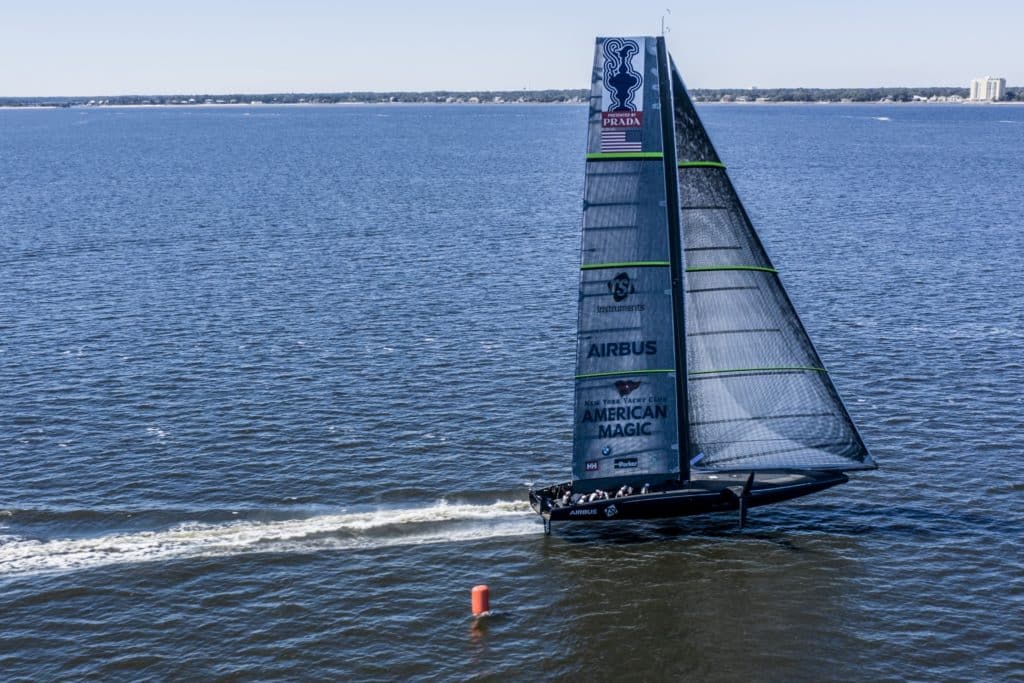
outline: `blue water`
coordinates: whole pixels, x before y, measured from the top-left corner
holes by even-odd
[[[524,502],[527,483],[562,481],[569,468],[585,109],[577,106],[388,106],[0,110],[0,679],[493,679],[578,678],[758,680],[1007,680],[1024,677],[1024,575],[1021,455],[1024,450],[1024,235],[1019,193],[1024,181],[1024,106],[706,105],[700,112],[823,360],[881,469],[824,494],[756,510],[742,533],[731,516],[560,529],[547,538]],[[469,588],[489,583],[495,615],[475,626],[468,614]]]

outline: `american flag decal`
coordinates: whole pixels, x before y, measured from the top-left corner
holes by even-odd
[[[620,129],[616,130],[602,129],[601,134],[601,152],[637,152],[642,151],[642,130],[638,128],[636,129]]]
[[[630,111],[616,111],[602,113],[600,144],[600,152],[642,152],[642,112]]]

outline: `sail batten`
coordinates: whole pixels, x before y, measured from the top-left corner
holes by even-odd
[[[663,368],[659,369],[648,369],[640,370],[618,371],[599,373],[594,373],[583,375],[576,375],[575,379],[583,379],[620,376],[629,375],[654,374],[667,374],[676,372],[674,368]]]
[[[610,161],[633,160],[659,160],[663,159],[663,153],[659,152],[640,152],[636,153],[590,153],[586,155],[587,161]]]
[[[696,272],[723,271],[755,271],[771,273],[778,273],[776,269],[764,266],[736,265],[709,265],[705,266],[692,266],[685,269],[687,273]],[[694,251],[699,251],[699,248],[695,248]]]
[[[694,376],[714,374],[737,373],[783,372],[800,372],[804,371],[813,372],[827,372],[825,368],[817,367],[795,366],[787,367],[782,365],[778,367],[742,368],[718,369],[691,371],[687,374]]]
[[[715,161],[684,161],[676,163],[679,168],[718,168],[725,169],[726,167],[723,163]]]
[[[634,261],[630,262],[603,263],[589,264],[584,264],[580,266],[581,270],[587,270],[610,269],[636,267],[666,267],[670,265],[668,261]],[[638,230],[640,226],[633,226]]]

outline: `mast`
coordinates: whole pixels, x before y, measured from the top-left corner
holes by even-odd
[[[673,307],[673,330],[676,377],[675,381],[679,443],[678,448],[680,481],[689,481],[689,448],[690,438],[687,387],[686,327],[684,307],[685,280],[680,220],[674,114],[671,73],[664,36],[656,37],[659,81],[660,106],[667,220],[670,260],[671,284]]]

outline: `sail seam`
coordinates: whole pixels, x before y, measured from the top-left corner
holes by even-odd
[[[818,413],[798,413],[783,415],[773,415],[757,416],[700,421],[695,421],[691,422],[691,426],[701,426],[715,424],[769,420],[784,420],[817,417],[837,417],[834,413],[826,412],[820,412]]]
[[[605,161],[628,160],[633,160],[662,159],[664,154],[660,152],[608,152],[604,153],[589,153],[585,156],[587,161]]]
[[[748,328],[746,329],[718,330],[711,330],[688,333],[689,337],[704,336],[722,335],[729,334],[749,334],[771,332],[777,333],[782,332],[782,328]]]
[[[710,288],[690,289],[686,290],[686,294],[695,293],[701,293],[738,290],[755,290],[759,288],[755,286],[736,286],[732,287],[716,287]]]
[[[708,467],[718,467],[725,463],[736,462],[753,458],[762,457],[766,455],[776,455],[784,453],[795,453],[803,451],[820,451],[835,446],[847,446],[846,442],[826,442],[795,447],[791,448],[768,450],[759,450],[756,452],[717,458],[708,463]],[[716,442],[721,444],[730,445],[738,443],[758,443],[771,441],[762,439],[763,440],[744,440],[732,442]],[[786,441],[784,439],[775,441]]]
[[[574,375],[576,380],[626,375],[647,374],[664,374],[676,372],[674,368],[669,369],[657,369],[613,371],[607,372]]]
[[[637,261],[635,262],[619,262],[595,264],[587,264],[581,265],[580,270],[608,269],[613,268],[638,267],[668,267],[671,263],[667,261]]]
[[[774,273],[778,272],[775,268],[759,266],[694,266],[686,268],[686,272],[728,271],[730,270],[739,271],[756,271]]]
[[[827,373],[825,368],[809,366],[779,366],[775,367],[762,367],[746,368],[724,369],[697,371],[690,372],[688,376],[722,373],[768,372],[787,371],[809,371]]]

